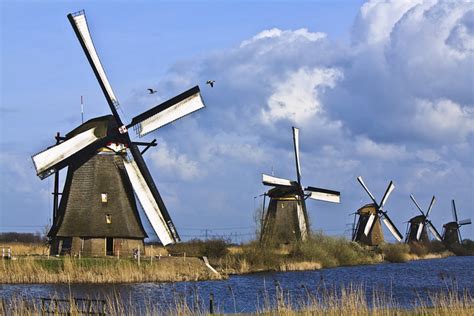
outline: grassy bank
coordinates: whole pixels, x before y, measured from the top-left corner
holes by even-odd
[[[262,245],[257,242],[251,242],[243,245],[235,246],[226,245],[223,240],[215,240],[206,242],[200,241],[193,241],[180,244],[170,249],[169,252],[174,249],[195,255],[206,255],[217,269],[228,274],[237,274],[268,271],[283,271],[310,270],[343,266],[374,264],[384,262],[406,262],[410,260],[438,258],[453,256],[452,252],[448,251],[441,243],[434,242],[424,247],[419,245],[393,244],[384,244],[379,247],[365,247],[341,237],[331,237],[320,234],[314,234],[307,241],[284,245]]]
[[[19,283],[111,283],[134,282],[154,282],[187,281],[217,279],[222,278],[207,268],[202,260],[198,258],[170,257],[157,258],[145,257],[141,259],[140,266],[136,260],[123,258],[119,260],[114,258],[76,258],[70,257],[54,258],[18,257],[14,260],[2,260],[0,267],[0,283],[6,284]]]
[[[255,241],[241,245],[229,245],[222,239],[203,241],[195,240],[170,246],[166,248],[154,245],[147,245],[145,251],[146,257],[143,258],[140,266],[132,258],[99,258],[47,257],[43,255],[48,252],[44,245],[15,243],[10,245],[15,260],[2,260],[0,267],[0,283],[106,283],[174,281],[216,279],[221,277],[210,270],[198,257],[207,256],[212,266],[224,275],[269,271],[284,271],[311,270],[341,266],[373,264],[384,262],[405,262],[411,260],[447,257],[454,254],[437,241],[426,245],[384,244],[379,247],[365,247],[341,237],[331,237],[320,234],[313,234],[309,240],[286,245],[262,245]],[[474,248],[472,242],[454,250],[459,254],[474,254]]]
[[[474,304],[473,299],[467,291],[460,293],[453,288],[443,292],[433,293],[426,299],[415,297],[411,306],[402,308],[395,299],[381,292],[366,293],[363,286],[349,286],[344,288],[318,290],[316,294],[308,290],[306,297],[297,299],[290,297],[289,292],[281,289],[271,296],[268,292],[263,293],[264,299],[257,304],[255,315],[412,315],[474,315]],[[198,293],[182,295],[176,292],[168,304],[150,300],[139,302],[117,296],[105,297],[99,309],[107,314],[116,315],[207,315],[210,311],[210,305],[209,298]],[[71,297],[66,297],[62,305],[42,305],[39,300],[14,297],[7,300],[0,301],[0,314],[13,315],[38,315],[48,313],[78,315],[83,313],[85,307]],[[213,309],[215,313],[222,313],[223,311],[219,301],[213,300]],[[94,304],[99,301],[94,301],[91,308],[95,310]]]

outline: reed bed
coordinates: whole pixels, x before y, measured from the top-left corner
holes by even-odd
[[[298,301],[291,298],[289,294],[277,286],[277,292],[272,296],[266,291],[263,300],[253,313],[246,313],[253,315],[404,315],[474,315],[474,300],[468,291],[459,292],[452,288],[447,291],[442,290],[429,296],[425,301],[419,298],[411,307],[401,307],[396,300],[380,291],[374,291],[368,299],[364,287],[350,285],[342,288],[324,289],[316,293],[311,293],[308,289],[306,298]],[[197,290],[187,297],[175,292],[167,303],[159,302],[148,299],[138,303],[130,298],[124,298],[117,294],[103,298],[104,305],[102,311],[110,315],[207,315],[211,313],[209,301],[200,296]],[[0,314],[17,315],[40,315],[51,311],[55,314],[68,313],[72,315],[79,315],[85,312],[72,296],[65,299],[67,303],[61,308],[52,309],[43,305],[37,299],[29,300],[19,297],[14,297],[8,300],[0,300]],[[213,307],[213,313],[222,313],[218,301]]]
[[[108,283],[131,282],[159,282],[182,281],[191,281],[215,279],[220,279],[221,277],[209,270],[200,258],[166,257],[159,259],[151,257],[141,259],[140,265],[136,260],[125,258],[121,259],[109,258],[81,258],[67,257],[57,258],[53,257],[45,258],[20,257],[15,260],[1,260],[0,269],[0,283],[7,284],[21,283],[25,284],[38,283]]]

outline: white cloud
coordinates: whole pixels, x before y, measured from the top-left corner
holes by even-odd
[[[165,141],[162,140],[158,142],[157,150],[150,154],[151,159],[153,163],[158,169],[158,174],[164,173],[171,177],[177,176],[183,180],[192,180],[202,175],[203,171],[198,168],[197,162],[190,159],[184,154],[180,154],[174,149],[169,147]]]
[[[294,122],[304,122],[313,118],[314,115],[322,111],[323,107],[317,95],[325,90],[327,87],[331,88],[335,86],[336,81],[342,77],[342,73],[336,69],[314,69],[310,70],[302,68],[290,75],[287,80],[278,83],[275,88],[274,92],[269,98],[267,102],[268,106],[268,110],[262,108],[262,121],[268,124],[281,119],[288,119]]]
[[[474,132],[474,114],[473,109],[466,107],[462,107],[448,99],[443,99],[432,102],[427,100],[418,100],[415,104],[415,115],[413,119],[414,129],[425,135],[427,138],[438,139],[442,139],[452,143],[464,142],[468,136]]]
[[[248,46],[247,45],[267,39],[273,39],[277,38],[284,37],[286,41],[290,41],[291,42],[296,40],[303,39],[314,42],[322,39],[326,38],[326,34],[321,32],[311,32],[304,28],[298,29],[294,31],[283,31],[277,28],[272,28],[274,29],[265,30],[257,34],[250,39],[242,42],[240,47]]]
[[[362,136],[357,138],[355,144],[357,153],[362,156],[366,156],[371,157],[376,159],[389,160],[400,160],[405,159],[409,156],[407,152],[406,147],[403,145],[377,143],[366,137]]]

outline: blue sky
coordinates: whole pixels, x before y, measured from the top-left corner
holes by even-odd
[[[404,234],[408,218],[418,214],[408,195],[413,193],[424,209],[435,194],[438,199],[432,213],[433,224],[441,231],[443,223],[451,220],[450,201],[455,198],[460,218],[472,217],[474,165],[474,87],[473,78],[474,6],[468,2],[418,1],[386,1],[242,2],[160,2],[142,1],[137,3],[84,1],[73,4],[66,2],[1,1],[0,182],[0,231],[37,231],[47,224],[51,215],[51,197],[52,179],[41,181],[36,177],[30,156],[52,144],[56,131],[67,132],[80,124],[80,96],[84,95],[86,119],[109,113],[105,100],[66,17],[67,13],[85,9],[95,45],[126,117],[131,117],[196,84],[200,85],[207,108],[149,135],[146,139],[158,138],[159,146],[145,154],[147,161],[179,232],[186,237],[202,234],[204,229],[211,229],[214,234],[240,234],[246,239],[255,230],[254,211],[261,202],[252,198],[266,190],[261,181],[261,172],[288,178],[295,177],[291,132],[291,125],[301,128],[301,159],[304,184],[338,190],[342,192],[342,204],[308,201],[311,228],[333,235],[347,235],[352,213],[370,200],[355,179],[361,174],[376,197],[380,198],[391,179],[397,186],[387,204],[388,213]],[[474,238],[472,225],[462,229],[463,236]],[[216,86],[212,89],[205,85],[207,79],[216,79]],[[159,91],[154,95],[147,95],[149,86]]]

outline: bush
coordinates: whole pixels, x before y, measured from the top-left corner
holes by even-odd
[[[205,256],[209,258],[217,258],[225,256],[228,252],[227,248],[228,244],[225,240],[221,239],[212,239],[204,241],[198,239],[194,239],[187,242],[178,243],[170,246],[167,249],[170,254],[175,255],[183,255],[184,252],[188,256],[200,257]]]
[[[383,244],[379,247],[382,251],[384,258],[385,261],[396,263],[405,262],[407,262],[410,258],[409,254],[410,248],[407,244],[398,243],[396,244]]]
[[[294,244],[290,253],[291,257],[298,259],[316,261],[321,263],[323,267],[332,267],[344,265],[352,265],[373,263],[377,261],[376,254],[372,251],[346,239],[341,237],[329,237],[318,233],[310,237],[307,241]]]

